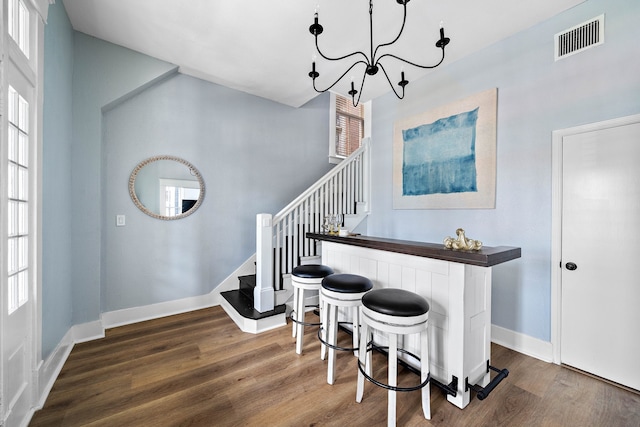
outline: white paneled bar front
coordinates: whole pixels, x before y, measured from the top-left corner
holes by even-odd
[[[429,301],[430,371],[433,378],[443,384],[449,384],[457,377],[457,391],[455,397],[448,395],[448,401],[463,409],[469,403],[471,390],[465,390],[466,383],[486,386],[491,380],[486,366],[490,358],[491,328],[491,294],[492,266],[521,256],[521,248],[505,247],[486,248],[471,252],[445,249],[444,245],[360,236],[340,237],[323,234],[308,233],[307,237],[322,241],[322,263],[333,268],[336,273],[360,274],[372,280],[376,289],[389,287],[404,289],[421,295]],[[403,344],[406,350],[419,355],[419,341],[417,336],[409,336]],[[384,338],[376,334],[373,339],[381,345],[386,345]],[[408,363],[415,364],[412,358],[404,358]],[[345,311],[342,316],[349,317]]]

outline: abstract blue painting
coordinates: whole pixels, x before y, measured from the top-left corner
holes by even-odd
[[[394,122],[393,139],[393,209],[495,209],[496,181],[497,103],[497,88],[492,88],[452,102],[436,106],[415,115],[399,118]]]
[[[476,125],[479,107],[474,110],[446,117],[429,124],[424,124],[410,129],[402,130],[403,148],[402,174],[403,182],[402,194],[408,196],[473,192],[477,192],[476,159],[475,144],[476,140]]]

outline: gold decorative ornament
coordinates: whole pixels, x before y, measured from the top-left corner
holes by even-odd
[[[469,239],[465,237],[465,230],[459,227],[456,231],[457,238],[453,238],[448,236],[444,239],[444,244],[446,249],[461,250],[480,250],[482,246],[482,242],[478,240]]]

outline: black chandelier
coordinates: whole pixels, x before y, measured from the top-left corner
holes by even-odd
[[[370,37],[370,56],[360,50],[340,57],[330,57],[324,54],[320,49],[318,43],[318,36],[323,32],[323,28],[318,21],[318,12],[316,11],[314,15],[314,22],[309,28],[310,33],[315,37],[315,43],[318,53],[325,59],[331,61],[339,61],[354,56],[361,55],[364,59],[356,60],[335,82],[325,89],[319,90],[316,86],[316,78],[320,76],[316,69],[315,61],[312,62],[312,71],[308,74],[313,80],[313,87],[316,92],[320,93],[328,91],[332,88],[348,73],[358,64],[363,64],[366,66],[360,87],[360,91],[356,90],[353,81],[351,83],[351,90],[348,92],[351,96],[354,107],[358,105],[367,75],[373,76],[377,74],[379,70],[382,70],[391,88],[398,99],[403,99],[405,86],[410,82],[405,77],[404,71],[401,71],[401,80],[396,84],[401,87],[401,92],[397,91],[391,81],[387,72],[380,61],[386,57],[394,58],[399,61],[423,69],[429,69],[437,67],[444,61],[446,45],[450,43],[450,39],[444,36],[444,28],[440,25],[440,38],[435,44],[436,47],[442,49],[442,57],[437,64],[429,66],[423,66],[399,57],[390,53],[386,53],[376,57],[380,48],[394,44],[402,35],[405,25],[407,14],[407,3],[411,0],[396,0],[398,4],[402,4],[404,11],[402,25],[398,34],[391,42],[380,44],[374,49],[373,40],[373,0],[369,0],[369,5]],[[358,94],[357,101],[355,95]]]

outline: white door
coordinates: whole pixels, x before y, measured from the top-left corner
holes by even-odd
[[[34,156],[31,131],[29,120],[32,107],[29,103],[31,89],[25,84],[24,80],[15,75],[7,89],[7,119],[4,123],[6,155],[4,162],[3,173],[7,178],[2,180],[7,189],[3,212],[5,230],[2,249],[3,265],[4,304],[2,304],[2,363],[3,379],[2,383],[3,409],[6,419],[7,425],[15,425],[26,417],[32,406],[34,355],[33,331],[34,327],[35,303],[34,293],[35,287],[34,251],[35,241],[34,236],[35,228],[33,209],[33,187],[30,183],[34,177],[33,164]]]
[[[11,426],[25,425],[34,407],[34,398],[37,387],[37,366],[39,359],[39,314],[37,298],[38,292],[38,227],[37,223],[38,167],[36,96],[37,74],[32,70],[37,69],[35,30],[37,22],[33,11],[25,0],[11,0],[3,3],[7,26],[2,32],[3,46],[7,48],[2,54],[0,92],[1,141],[0,152],[0,258],[0,425]]]
[[[640,278],[638,267],[640,263],[640,122],[567,136],[562,138],[562,197],[561,350],[561,362],[615,382],[640,390]]]

